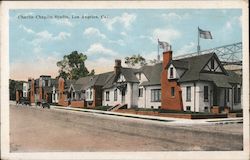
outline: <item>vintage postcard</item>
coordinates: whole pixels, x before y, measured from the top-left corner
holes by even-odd
[[[187,159],[249,159],[249,70],[248,1],[195,1],[191,2],[181,1],[128,1],[116,2],[112,1],[56,2],[2,2],[1,7],[1,159]]]

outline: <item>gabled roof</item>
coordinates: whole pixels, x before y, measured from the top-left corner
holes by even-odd
[[[168,64],[166,68],[168,68],[171,64],[176,68],[184,69],[188,69],[189,68],[189,64],[188,61],[182,60],[171,60],[169,64]]]
[[[137,70],[138,69],[128,68],[121,68],[121,74],[125,77],[126,81],[126,82],[139,83],[139,81],[136,76],[135,73]]]
[[[160,85],[161,83],[161,77],[162,67],[162,63],[158,63],[152,66],[146,66],[142,67],[141,72],[144,73],[145,76],[147,77],[148,81],[143,82],[139,85],[145,86],[152,85]]]
[[[200,80],[200,72],[202,69],[207,63],[212,56],[214,56],[214,53],[208,53],[210,54],[206,54],[190,57],[178,60],[183,62],[183,61],[187,62],[189,67],[188,68],[186,72],[182,75],[178,81],[181,82],[189,81]],[[174,59],[173,61],[175,61]]]
[[[215,53],[210,53],[208,54],[200,55],[192,57],[181,59],[179,60],[188,62],[188,66],[189,66],[186,72],[182,75],[178,81],[179,82],[185,82],[201,80],[204,81],[210,81],[214,83],[217,87],[222,87],[227,88],[231,87],[230,83],[241,83],[241,78],[236,74],[232,72],[228,71],[227,71],[221,66],[224,72],[224,74],[218,73],[203,73],[201,72],[204,67],[212,57],[213,57],[218,60],[218,59]]]
[[[135,74],[138,70],[139,69],[129,68],[123,68],[122,66],[120,74],[123,75],[126,80],[126,82],[135,83],[139,83],[139,81],[136,76]],[[114,72],[110,72],[110,75],[108,76],[104,86],[102,87],[105,88],[110,88],[114,86],[113,82],[114,83],[117,80],[118,76],[116,76]]]

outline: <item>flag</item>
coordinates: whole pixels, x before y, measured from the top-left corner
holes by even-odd
[[[158,39],[158,43],[159,47],[165,50],[167,50],[170,45],[168,44],[170,43],[159,41]]]
[[[212,39],[212,36],[210,31],[205,31],[199,28],[198,27],[199,35],[200,38],[208,39]]]

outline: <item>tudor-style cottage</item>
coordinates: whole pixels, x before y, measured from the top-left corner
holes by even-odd
[[[209,112],[212,107],[228,107],[233,110],[241,109],[241,79],[238,75],[231,71],[227,71],[224,69],[215,53],[212,53],[185,58],[176,60],[172,60],[172,51],[170,50],[163,53],[163,70],[161,75],[162,93],[162,109],[179,110],[199,112]]]
[[[136,69],[128,68],[123,68],[121,65],[121,60],[115,60],[115,64],[114,71],[106,83],[103,87],[103,99],[102,104],[106,106],[114,106],[130,108],[139,106],[138,105],[138,89],[139,81],[135,75]]]

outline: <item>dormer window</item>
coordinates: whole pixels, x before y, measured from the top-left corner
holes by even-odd
[[[170,70],[170,78],[173,78],[173,67],[171,67]]]

